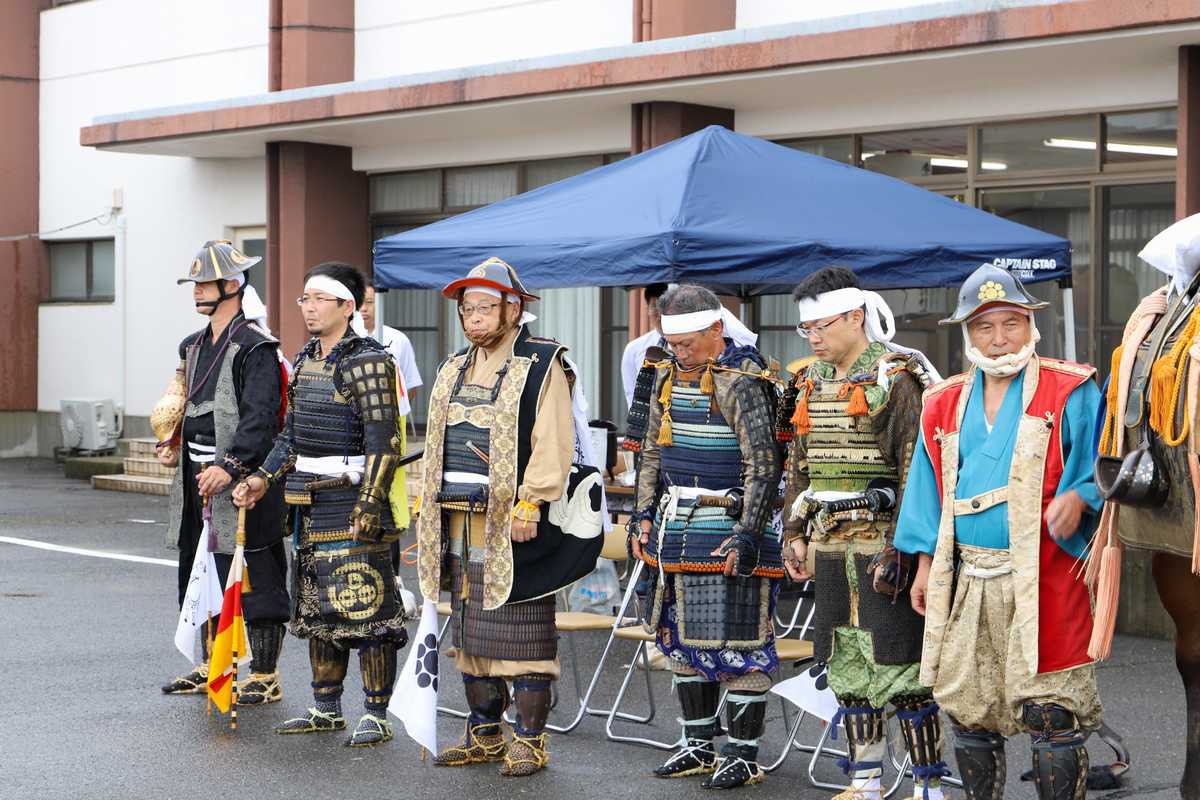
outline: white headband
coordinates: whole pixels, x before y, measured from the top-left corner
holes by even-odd
[[[848,287],[820,294],[815,298],[801,300],[797,303],[802,323],[840,314],[859,308],[864,309],[864,331],[869,341],[882,343],[890,351],[918,358],[934,382],[940,382],[941,376],[930,360],[918,350],[894,343],[895,329],[894,316],[886,301],[876,292]],[[881,362],[879,381],[881,386],[886,385],[884,366]],[[805,334],[798,326],[797,333]]]
[[[354,333],[360,337],[369,335],[361,314],[357,309],[353,294],[350,289],[340,282],[326,275],[316,275],[309,278],[305,285],[304,292],[315,291],[324,291],[339,299],[350,302],[355,309],[350,319],[350,326]]]
[[[661,332],[665,335],[678,335],[700,331],[709,328],[714,323],[722,319],[721,308],[674,315],[662,315],[660,319]]]
[[[894,318],[890,308],[878,293],[871,291],[865,291],[852,286],[823,293],[814,298],[807,298],[797,302],[801,322],[808,322],[848,312],[857,308],[864,308],[864,329],[868,340],[889,343],[895,335]]]

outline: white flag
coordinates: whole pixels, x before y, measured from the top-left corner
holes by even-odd
[[[836,715],[839,707],[837,699],[828,685],[827,665],[822,662],[816,662],[809,665],[793,677],[772,686],[770,691],[788,700],[802,710],[812,714],[828,722]]]
[[[200,663],[197,654],[197,637],[201,631],[201,626],[208,621],[210,614],[214,619],[220,615],[223,594],[213,555],[207,548],[209,526],[205,521],[196,549],[188,585],[180,612],[174,638],[175,644],[182,654],[195,664]]]
[[[437,754],[436,736],[437,702],[439,674],[438,651],[438,618],[435,602],[425,598],[416,636],[410,641],[408,657],[398,678],[387,710],[400,720],[411,738],[431,753]]]

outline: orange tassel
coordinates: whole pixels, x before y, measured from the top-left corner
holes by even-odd
[[[1104,547],[1099,570],[1099,580],[1096,590],[1096,609],[1091,640],[1088,647],[1088,656],[1099,661],[1110,657],[1118,606],[1123,549],[1119,540],[1114,539]]]
[[[1175,383],[1177,370],[1170,356],[1163,356],[1154,362],[1151,373],[1150,425],[1153,430],[1162,433],[1172,421],[1168,415],[1174,411],[1171,402],[1171,391]]]
[[[863,386],[860,384],[855,384],[850,401],[847,407],[847,413],[851,416],[865,416],[869,414],[869,407]]]
[[[790,421],[795,431],[795,435],[808,435],[811,431],[811,422],[808,407],[808,399],[812,389],[813,385],[811,380],[806,380],[804,388],[800,396],[798,396],[794,413]]]
[[[712,367],[711,362],[706,368],[701,378],[700,385],[700,391],[704,394],[709,395],[713,395],[714,391],[714,381],[712,373]]]

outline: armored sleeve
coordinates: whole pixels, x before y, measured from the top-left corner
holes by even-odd
[[[662,409],[659,399],[662,385],[668,374],[668,370],[660,369],[656,377],[653,394],[650,400],[647,427],[642,444],[640,464],[638,474],[635,515],[645,519],[653,517],[659,494],[661,455],[657,440],[661,428]]]
[[[806,533],[804,527],[806,523],[799,519],[791,519],[791,511],[798,497],[808,489],[810,483],[807,460],[807,436],[795,432],[788,446],[783,516],[784,524],[784,538],[788,541],[801,537]],[[798,381],[803,377],[803,372],[797,379]],[[802,398],[797,402],[805,402]]]
[[[745,376],[734,381],[729,391],[732,409],[730,422],[740,447],[742,463],[743,497],[741,517],[735,527],[735,532],[743,532],[760,539],[769,523],[775,507],[782,466],[782,460],[775,434],[776,391],[771,382],[757,378]]]
[[[272,443],[279,426],[278,416],[282,381],[279,363],[273,343],[262,343],[250,349],[241,363],[239,395],[239,422],[230,446],[217,460],[216,465],[223,469],[235,480],[240,480],[258,468],[272,448]]]
[[[369,540],[377,539],[381,532],[381,520],[388,503],[388,496],[394,472],[401,456],[398,429],[399,416],[395,364],[388,351],[367,351],[343,364],[340,375],[342,389],[353,401],[362,419],[365,463],[358,501],[352,513],[352,519],[358,519],[360,537]]]
[[[886,417],[877,429],[876,437],[880,452],[888,463],[894,467],[900,477],[895,508],[899,509],[902,503],[908,469],[911,462],[920,428],[921,402],[922,390],[916,378],[905,369],[894,374],[886,406]],[[894,537],[897,512],[885,537],[890,541]]]

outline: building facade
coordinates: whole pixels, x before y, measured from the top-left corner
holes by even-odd
[[[1072,240],[1076,355],[1106,371],[1109,355],[1136,300],[1161,282],[1135,255],[1149,238],[1175,219],[1200,209],[1200,0],[838,0],[273,0],[8,0],[0,10],[0,269],[9,291],[0,294],[0,456],[48,455],[59,444],[58,409],[66,398],[111,398],[124,408],[127,434],[148,434],[148,415],[171,375],[179,340],[202,322],[177,279],[205,239],[227,238],[266,260],[253,277],[288,352],[297,351],[304,336],[295,302],[307,266],[337,258],[369,269],[372,241],[624,158],[713,123],[885,174]],[[624,343],[647,325],[636,296],[619,289],[548,290],[538,308],[538,332],[567,341],[583,375],[593,416],[624,422],[617,366]],[[385,321],[410,333],[425,376],[461,339],[453,309],[430,292],[404,292],[386,298]],[[961,341],[935,324],[951,305],[951,289],[888,292],[905,343],[921,347],[948,372],[960,366]],[[785,362],[804,353],[788,297],[765,297],[742,306],[765,351]],[[1148,578],[1148,563],[1134,554],[1127,562],[1122,629],[1170,634]],[[1034,288],[1053,303],[1038,320],[1049,354],[1064,353],[1062,286]]]
[[[205,239],[227,238],[266,260],[253,277],[288,352],[298,351],[304,333],[294,301],[308,265],[337,258],[369,269],[372,241],[618,160],[714,123],[904,180],[1071,240],[1077,358],[1105,365],[1136,300],[1161,282],[1135,255],[1147,240],[1177,217],[1200,210],[1200,3],[1171,0],[841,0],[837,4],[763,0],[331,0],[9,0],[0,29],[0,270],[10,291],[0,294],[0,456],[47,455],[59,444],[58,409],[65,398],[111,398],[125,409],[127,434],[148,434],[147,417],[171,375],[180,338],[200,325],[187,289],[174,283]],[[569,342],[587,386],[592,415],[624,421],[617,366],[624,343],[646,328],[635,294],[617,288],[548,290],[538,308],[538,331]],[[453,308],[429,292],[389,292],[385,321],[409,333],[425,376],[461,341]],[[958,368],[962,343],[935,324],[951,305],[951,289],[888,292],[904,342],[924,348],[943,369]],[[785,362],[803,353],[789,299],[766,296],[742,306],[765,351]],[[1050,354],[1063,353],[1062,286],[1034,289],[1054,302],[1039,321]]]

